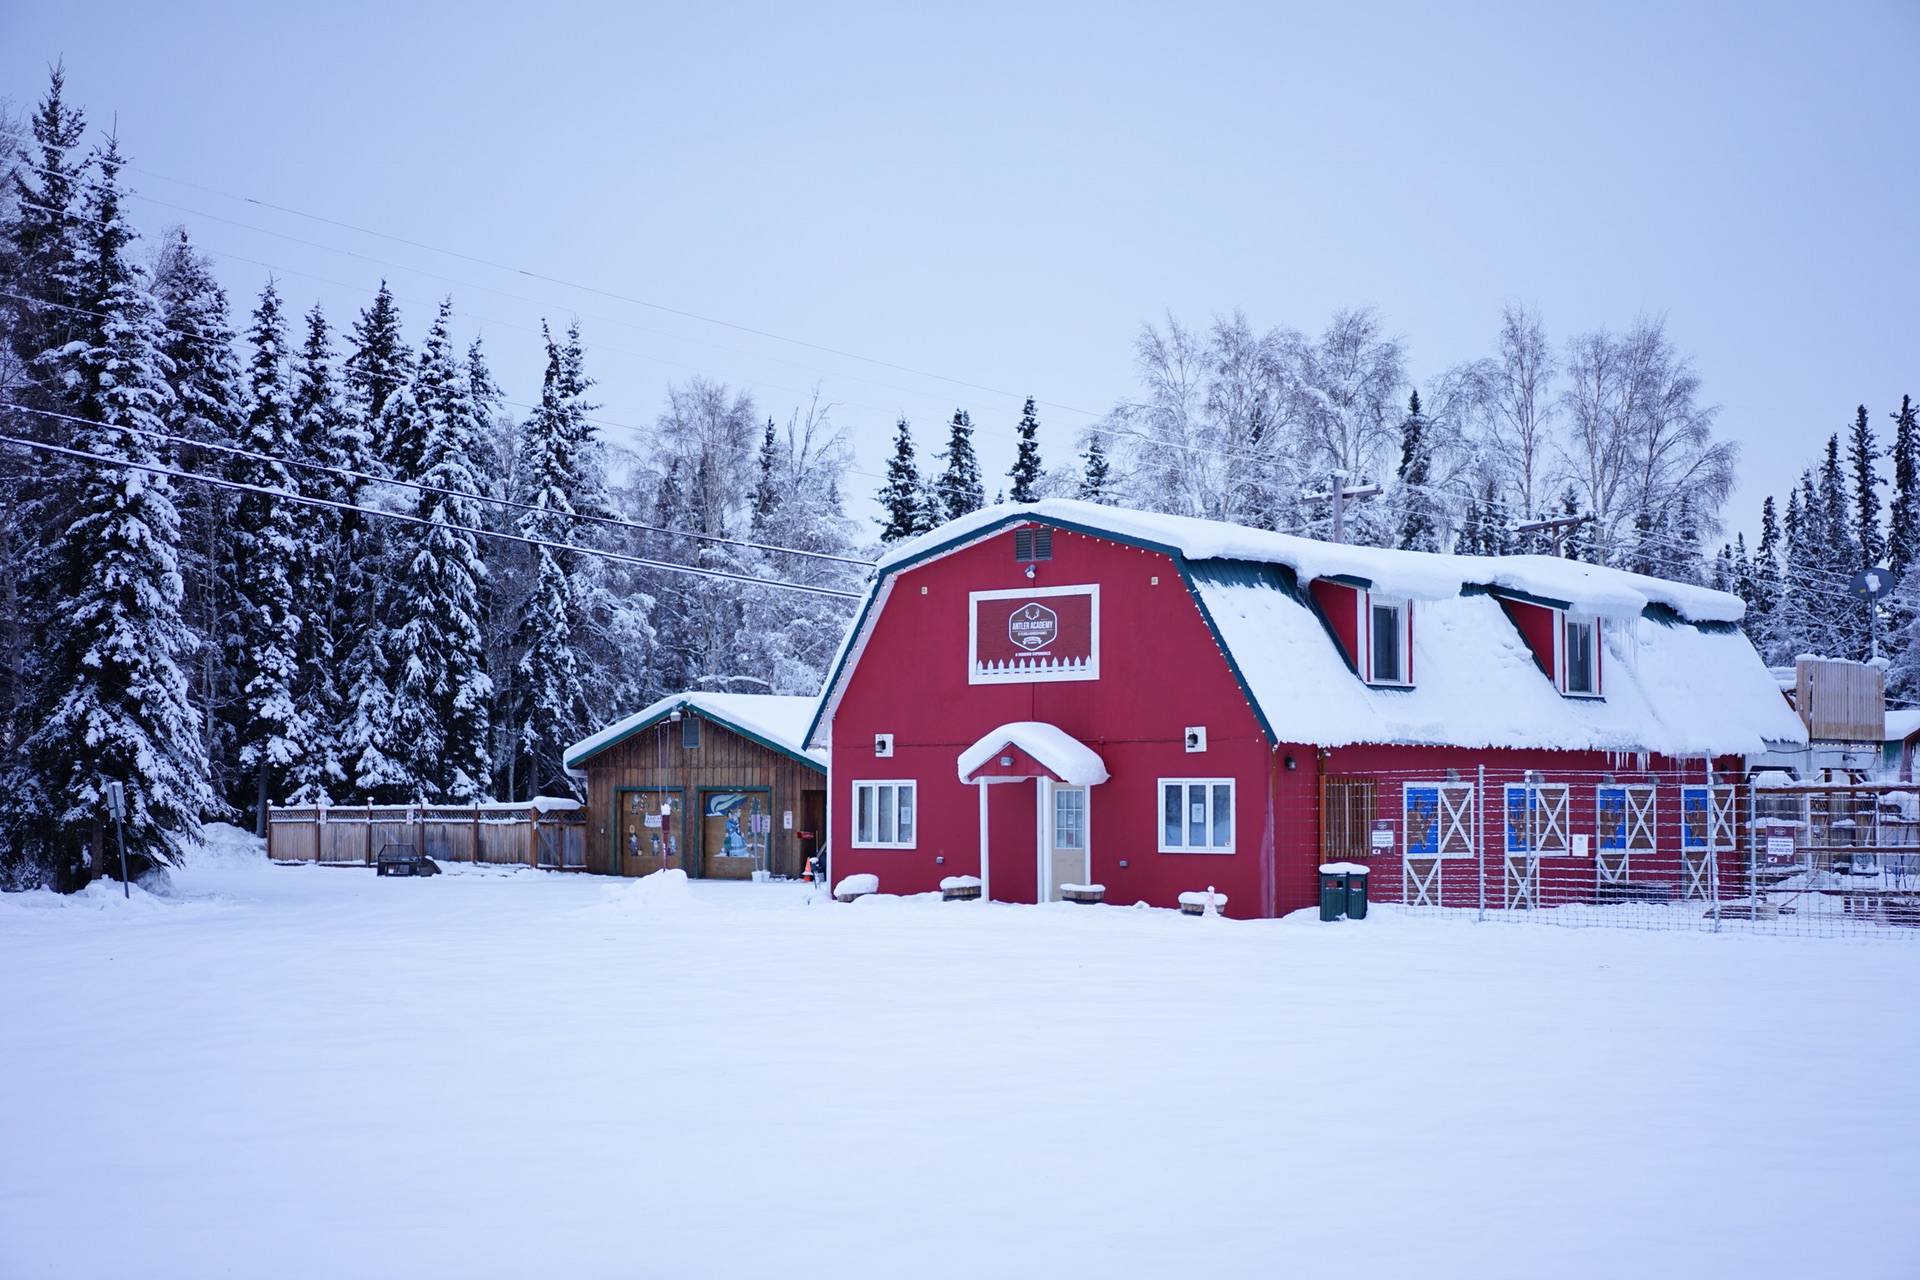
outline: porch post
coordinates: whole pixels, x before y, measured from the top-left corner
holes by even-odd
[[[979,790],[979,825],[981,896],[983,901],[990,902],[989,845],[989,808],[987,779],[983,777],[977,783]]]

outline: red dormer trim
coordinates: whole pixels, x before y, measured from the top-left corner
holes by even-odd
[[[1360,646],[1363,636],[1360,624],[1361,609],[1365,592],[1357,587],[1325,579],[1315,579],[1309,585],[1309,589],[1338,640],[1344,659],[1357,674],[1361,671]]]

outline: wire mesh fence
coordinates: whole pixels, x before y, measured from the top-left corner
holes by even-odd
[[[1416,913],[1467,913],[1478,919],[1667,930],[1744,931],[1824,937],[1863,935],[1920,937],[1920,783],[1853,780],[1797,782],[1780,773],[1720,779],[1699,762],[1662,769],[1641,766],[1597,774],[1560,775],[1531,769],[1379,772],[1322,779],[1321,860],[1359,862],[1369,867],[1369,898]]]

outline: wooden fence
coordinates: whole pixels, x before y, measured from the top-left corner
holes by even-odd
[[[455,806],[366,805],[360,806],[273,806],[269,813],[268,854],[276,862],[371,866],[386,845],[409,846],[433,860],[534,866],[565,870],[586,870],[586,825],[584,809],[575,801],[543,799],[528,803]]]

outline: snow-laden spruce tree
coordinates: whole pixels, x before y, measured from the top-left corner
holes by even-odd
[[[0,329],[7,345],[0,357],[0,392],[23,411],[6,414],[11,434],[49,441],[65,439],[65,425],[47,414],[69,409],[67,389],[35,365],[43,353],[61,349],[77,339],[84,325],[79,268],[89,228],[83,223],[83,189],[89,161],[77,152],[86,127],[83,113],[65,103],[62,67],[54,68],[48,91],[28,122],[33,145],[23,148],[7,179],[12,199],[0,205]],[[35,599],[34,559],[43,549],[48,527],[33,514],[40,496],[42,470],[39,457],[11,449],[0,451],[0,607],[0,767],[12,762],[31,723],[28,713],[29,691],[22,679],[28,657],[47,619],[47,602]],[[0,875],[32,878],[40,873],[23,843],[0,838]],[[20,791],[0,780],[0,802]],[[23,804],[22,820],[35,815]]]
[[[236,349],[227,296],[215,277],[211,259],[193,246],[184,227],[171,228],[157,256],[152,287],[159,304],[174,400],[165,413],[168,432],[193,443],[171,443],[160,451],[168,461],[187,470],[225,472],[229,457],[216,447],[235,445],[245,426],[247,411],[246,379]],[[191,669],[193,694],[209,759],[210,779],[217,797],[236,793],[240,768],[234,730],[239,718],[239,688],[231,662],[230,637],[235,633],[233,536],[229,525],[236,498],[233,491],[205,484],[179,488],[174,499],[181,518],[180,554],[185,593],[182,612],[200,642]]]
[[[340,750],[351,799],[394,803],[411,798],[416,789],[392,730],[393,630],[391,619],[403,545],[390,542],[390,521],[347,512],[342,514],[339,601],[333,625],[336,651],[342,658],[340,680],[346,702]],[[358,459],[352,470],[383,477],[396,475],[385,449],[390,404],[403,398],[410,415],[413,358],[402,336],[399,313],[384,280],[372,303],[361,312],[350,332],[353,346],[344,363],[347,413],[339,440],[342,455]],[[412,510],[410,493],[360,481],[348,482],[356,506]]]
[[[127,792],[126,845],[131,872],[177,862],[184,845],[198,838],[200,815],[211,803],[201,739],[181,664],[196,644],[181,615],[182,587],[177,551],[179,524],[168,480],[136,466],[160,461],[150,433],[160,432],[171,398],[159,320],[144,270],[129,255],[135,233],[122,212],[117,143],[109,138],[85,195],[86,234],[77,277],[86,322],[72,341],[40,355],[36,372],[64,390],[64,402],[77,422],[66,423],[65,444],[90,457],[44,462],[45,500],[37,512],[49,539],[34,569],[45,576],[35,595],[51,607],[29,668],[37,724],[24,746],[38,800],[57,827],[92,834],[84,857],[62,869],[67,888],[119,863],[106,857],[106,782],[121,780]]]
[[[276,286],[270,281],[263,291],[247,335],[254,352],[248,365],[249,414],[239,443],[249,453],[231,457],[229,478],[249,488],[238,492],[232,519],[236,577],[237,621],[233,661],[241,684],[240,765],[250,779],[257,834],[264,835],[269,802],[283,794],[282,784],[293,767],[307,752],[314,729],[295,702],[302,620],[295,601],[295,583],[307,554],[297,505],[286,500],[299,492],[292,470],[284,460],[298,457],[289,380],[287,331]]]
[[[893,454],[889,460],[884,483],[876,498],[884,513],[880,536],[882,543],[893,543],[927,531],[938,520],[930,521],[925,487],[917,464],[910,423],[903,415],[897,423]]]
[[[341,724],[346,703],[339,672],[339,625],[344,614],[340,577],[345,551],[343,513],[336,508],[305,505],[293,509],[299,532],[293,578],[295,608],[301,620],[293,694],[296,711],[308,728],[307,747],[289,770],[286,789],[289,804],[327,803],[339,795],[348,777],[342,761]],[[330,329],[318,303],[307,313],[305,337],[293,368],[290,409],[296,459],[309,464],[291,477],[303,496],[329,501],[354,501],[359,485],[349,478],[317,467],[358,469],[358,436],[344,407],[334,372]]]
[[[1081,500],[1109,505],[1114,501],[1111,467],[1099,434],[1090,432],[1082,474],[1076,496]]]
[[[876,498],[884,513],[880,537],[883,543],[891,543],[915,536],[932,526],[925,522],[926,512],[923,483],[916,459],[910,423],[903,415],[897,423],[893,454],[889,460],[884,483]]]
[[[938,502],[938,521],[944,522],[978,510],[987,504],[980,467],[973,442],[973,426],[967,410],[957,408],[950,423],[947,448],[937,456],[946,464],[932,485]]]
[[[561,763],[565,747],[582,736],[589,713],[582,686],[574,633],[583,598],[579,556],[546,546],[532,548],[528,591],[517,620],[514,715],[518,725],[518,750],[530,794],[577,795],[577,785]],[[564,343],[556,343],[543,326],[548,356],[540,399],[522,425],[515,471],[520,488],[519,499],[535,508],[520,515],[518,529],[526,537],[557,543],[590,542],[575,514],[598,506],[598,465],[585,395],[590,386],[577,324],[568,329]]]
[[[1012,481],[1009,498],[1014,503],[1029,503],[1038,501],[1041,496],[1037,487],[1044,473],[1037,438],[1038,423],[1034,396],[1026,399],[1021,419],[1017,427],[1018,446],[1014,464],[1007,474]]]
[[[389,405],[410,398],[422,442],[420,482],[432,491],[419,493],[415,513],[427,524],[407,526],[393,535],[394,544],[405,548],[405,564],[398,583],[393,644],[392,743],[407,772],[414,800],[462,802],[485,797],[491,773],[490,726],[491,681],[485,671],[482,587],[487,573],[473,532],[482,517],[473,498],[484,490],[474,460],[483,443],[467,370],[454,351],[450,334],[451,300],[442,304],[420,356],[409,395],[397,393]]]
[[[1396,473],[1400,486],[1396,493],[1399,518],[1397,545],[1403,549],[1432,552],[1440,550],[1440,534],[1444,512],[1429,489],[1432,467],[1432,443],[1429,423],[1416,389],[1410,395],[1407,413],[1401,424],[1401,457]]]

